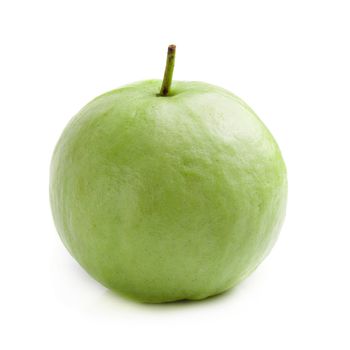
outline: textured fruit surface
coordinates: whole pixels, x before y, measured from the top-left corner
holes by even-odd
[[[65,129],[55,149],[51,165],[50,196],[55,224],[62,240],[71,254],[87,272],[107,287],[140,301],[156,303],[184,299],[200,299],[223,292],[236,284],[252,272],[267,254],[275,242],[284,217],[287,191],[286,169],[278,147],[271,134],[250,108],[240,99],[226,90],[200,82],[174,82],[169,97],[156,96],[162,81],[152,80],[132,84],[99,96],[88,104],[73,118]]]

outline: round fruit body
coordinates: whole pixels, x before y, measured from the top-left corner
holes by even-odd
[[[255,114],[243,101],[226,90],[200,82],[173,82],[171,93],[168,97],[156,96],[162,81],[152,80],[132,84],[97,97],[81,110],[69,123],[56,146],[51,165],[50,196],[54,220],[61,238],[68,250],[87,272],[108,288],[140,301],[157,303],[186,299],[202,299],[229,289],[251,273],[269,252],[275,242],[284,217],[287,193],[286,169],[279,149],[272,136]]]

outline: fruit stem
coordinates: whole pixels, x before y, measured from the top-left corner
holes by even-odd
[[[162,84],[160,91],[159,96],[167,96],[169,93],[172,81],[173,72],[175,63],[175,59],[176,47],[175,45],[169,45],[168,48],[166,65]]]

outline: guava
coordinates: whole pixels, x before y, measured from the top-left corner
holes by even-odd
[[[271,134],[250,107],[235,95],[219,87],[200,82],[172,81],[175,47],[170,45],[164,79],[143,81],[122,87],[97,97],[89,103],[71,120],[61,136],[53,154],[50,177],[50,198],[54,220],[60,237],[70,253],[87,272],[106,287],[139,301],[157,303],[188,299],[202,299],[228,290],[249,275],[267,255],[276,241],[285,213],[287,190],[286,168],[278,146]]]

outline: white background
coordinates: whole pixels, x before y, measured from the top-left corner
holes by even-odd
[[[350,13],[348,1],[227,1],[135,0],[116,1],[4,1],[0,4],[0,167],[1,234],[0,349],[202,349],[350,349],[350,226],[349,222],[350,86]],[[89,277],[69,255],[59,240],[52,221],[48,198],[49,161],[55,144],[67,121],[91,99],[104,92],[134,81],[151,78],[162,78],[167,46],[170,42],[177,44],[177,59],[174,78],[180,80],[201,80],[228,88],[248,102],[271,130],[281,147],[289,172],[289,199],[287,217],[278,242],[270,255],[253,275],[231,292],[205,301],[154,306],[134,303],[111,293]]]

